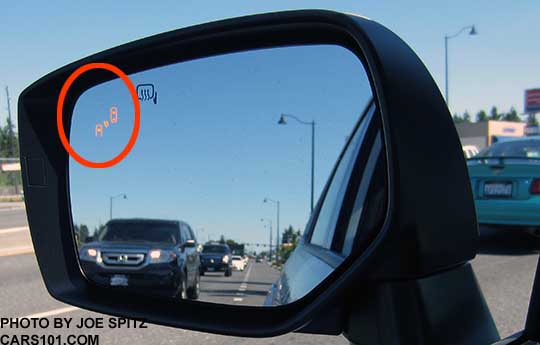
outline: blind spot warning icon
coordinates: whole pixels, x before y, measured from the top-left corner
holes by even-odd
[[[118,110],[116,106],[112,106],[111,108],[110,106],[110,122],[113,123],[117,123],[118,121]]]
[[[103,135],[103,128],[102,124],[96,124],[95,132],[95,136],[98,137],[102,137]]]
[[[147,101],[152,100],[154,104],[157,104],[157,93],[153,84],[138,84],[136,88],[138,99],[142,101]]]

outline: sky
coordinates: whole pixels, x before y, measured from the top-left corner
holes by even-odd
[[[113,200],[113,218],[130,218],[135,217],[185,220],[197,232],[200,240],[217,239],[222,235],[240,242],[267,244],[270,238],[260,218],[272,219],[276,231],[276,205],[262,202],[267,197],[280,201],[280,232],[289,225],[302,231],[310,213],[311,126],[302,125],[289,118],[287,125],[278,125],[281,113],[293,114],[305,121],[315,121],[315,199],[319,195],[348,137],[372,97],[371,87],[362,64],[353,53],[339,46],[312,46],[277,48],[236,53],[165,66],[129,75],[135,85],[152,84],[157,97],[156,105],[152,100],[141,102],[141,128],[136,144],[125,160],[111,168],[95,169],[84,167],[72,159],[70,163],[70,186],[73,223],[87,225],[91,230],[109,219],[110,196],[126,193],[127,199],[120,197]],[[133,105],[128,91],[122,81],[117,79],[88,89],[76,102],[72,117],[71,144],[78,153],[91,161],[106,161],[119,153],[128,141],[133,125]],[[117,115],[113,123],[110,119],[111,106]],[[102,129],[96,134],[96,124]]]
[[[444,36],[452,34],[473,23],[478,31],[478,36],[461,35],[451,40],[449,45],[450,111],[460,113],[467,110],[472,114],[495,105],[503,112],[515,107],[520,114],[523,110],[523,93],[526,88],[540,87],[540,46],[537,42],[540,35],[540,26],[536,24],[540,10],[540,2],[536,0],[509,1],[493,0],[466,1],[458,0],[448,2],[420,0],[414,1],[324,1],[320,0],[300,1],[176,1],[104,1],[80,2],[51,0],[47,1],[14,1],[4,4],[0,13],[0,121],[4,122],[7,115],[4,86],[10,86],[12,113],[16,117],[16,100],[21,91],[33,82],[49,72],[88,55],[143,37],[187,26],[230,17],[290,9],[321,8],[361,14],[387,26],[408,43],[424,62],[442,91],[444,86]],[[306,136],[299,127],[294,133],[297,150],[305,149]],[[101,205],[99,212],[106,218],[108,207]],[[294,226],[303,226],[302,221],[289,218]],[[295,157],[306,152],[290,152]],[[261,215],[271,217],[273,211]],[[319,189],[322,183],[319,179],[317,185]],[[119,204],[124,200],[115,200]],[[126,203],[134,200],[129,198]]]
[[[208,21],[250,14],[290,9],[321,8],[362,14],[390,28],[409,44],[421,58],[442,90],[444,86],[444,36],[452,34],[467,25],[475,24],[479,34],[473,37],[464,34],[450,41],[449,51],[450,89],[450,111],[461,113],[467,110],[472,113],[495,105],[504,112],[513,106],[521,113],[523,109],[523,93],[526,88],[540,87],[540,47],[537,43],[540,36],[540,26],[536,24],[540,10],[540,2],[536,0],[504,1],[500,0],[456,1],[430,1],[426,0],[398,1],[325,1],[321,0],[299,1],[176,1],[104,1],[80,2],[51,0],[47,1],[13,1],[5,3],[0,14],[0,118],[3,122],[7,114],[4,87],[9,85],[12,102],[12,113],[16,115],[16,99],[24,88],[45,74],[66,64],[88,55],[114,46],[150,35]]]

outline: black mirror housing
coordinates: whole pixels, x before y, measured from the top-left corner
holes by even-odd
[[[154,323],[200,331],[240,336],[267,337],[300,330],[316,333],[338,334],[342,332],[342,322],[322,325],[317,317],[332,312],[338,321],[343,316],[347,293],[359,282],[377,282],[418,279],[464,264],[476,254],[477,227],[473,200],[465,162],[457,134],[445,103],[432,77],[415,53],[396,35],[381,25],[363,17],[321,10],[303,10],[259,15],[232,19],[191,27],[153,36],[96,54],[66,66],[38,80],[21,94],[18,106],[21,157],[26,207],[36,255],[48,291],[58,300],[98,312],[147,320]],[[102,62],[113,64],[128,74],[163,65],[237,51],[279,46],[317,43],[339,44],[354,52],[366,66],[375,95],[375,103],[381,115],[388,166],[388,211],[382,228],[370,241],[368,245],[352,255],[319,286],[303,298],[291,304],[273,308],[245,307],[181,301],[181,306],[160,300],[141,299],[92,284],[85,277],[80,268],[73,236],[68,181],[68,156],[59,139],[56,127],[56,106],[61,87],[71,73],[85,63]],[[65,110],[73,109],[77,96],[92,86],[111,79],[111,74],[97,74],[78,79],[66,98]],[[71,111],[64,111],[64,123],[69,128]]]

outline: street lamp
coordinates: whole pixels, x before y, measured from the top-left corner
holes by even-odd
[[[280,245],[279,244],[279,231],[280,211],[280,201],[278,200],[274,200],[270,198],[266,197],[267,198],[264,198],[263,202],[266,203],[270,202],[276,204],[277,214],[277,218],[276,216],[277,223],[276,234],[277,234],[275,255],[276,259],[276,263],[278,262],[279,250]]]
[[[470,25],[462,28],[456,33],[452,35],[445,35],[445,98],[448,108],[449,106],[449,97],[448,74],[448,40],[449,40],[458,36],[462,33],[467,30],[469,30],[469,34],[470,36],[474,36],[478,34],[476,30],[474,25]]]
[[[311,212],[313,212],[314,204],[314,175],[315,165],[314,167],[315,161],[315,121],[304,121],[293,115],[289,114],[281,114],[280,118],[278,122],[279,125],[286,125],[287,123],[286,118],[291,118],[297,121],[298,123],[311,126],[311,187],[310,208]]]
[[[113,199],[121,197],[124,199],[127,199],[127,195],[124,193],[120,193],[120,194],[108,197],[110,198],[110,220],[112,219],[113,209]]]
[[[269,240],[269,257],[271,261],[272,253],[272,220],[267,218],[261,218],[260,221],[262,222],[267,221],[269,224],[269,231],[270,235]],[[265,227],[266,229],[266,225],[264,225]]]

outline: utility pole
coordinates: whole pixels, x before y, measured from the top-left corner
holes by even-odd
[[[14,143],[13,142],[14,137],[12,119],[11,120],[10,100],[8,86],[6,86],[5,89],[7,102],[8,120],[8,157],[12,159],[15,155]]]
[[[7,154],[8,158],[15,158],[15,147],[14,138],[13,125],[11,115],[10,102],[9,91],[8,86],[5,86],[6,97],[7,101],[8,121],[7,120],[8,128],[8,139],[7,146],[8,144],[7,150],[8,148]],[[10,172],[10,178],[11,182],[15,189],[15,194],[18,195],[17,177],[14,172]]]

